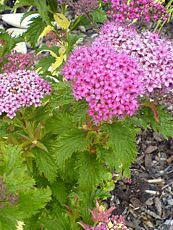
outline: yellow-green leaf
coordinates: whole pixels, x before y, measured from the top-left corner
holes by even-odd
[[[43,38],[45,36],[49,33],[55,29],[51,26],[49,25],[45,27],[43,31],[39,37],[39,39]]]
[[[70,21],[68,20],[66,16],[60,13],[55,13],[54,16],[54,18],[58,25],[63,29],[68,29],[70,25]]]
[[[60,67],[63,62],[64,58],[63,54],[62,56],[57,57],[55,63],[54,62],[51,66],[51,70],[54,72],[58,67]]]

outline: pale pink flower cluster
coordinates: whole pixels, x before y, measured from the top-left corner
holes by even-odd
[[[121,216],[115,215],[111,215],[112,211],[116,208],[112,207],[107,210],[104,209],[103,206],[98,206],[93,210],[91,212],[92,216],[92,220],[97,224],[95,227],[90,226],[83,223],[80,223],[82,227],[86,230],[128,230],[128,229],[125,224],[125,220],[123,216],[119,215]]]
[[[138,101],[139,95],[143,93],[143,85],[141,81],[143,73],[133,58],[126,54],[120,54],[116,53],[113,47],[102,44],[101,45],[97,44],[89,47],[81,47],[75,50],[71,55],[66,64],[64,68],[63,73],[66,79],[72,82],[73,91],[74,95],[77,100],[85,99],[89,106],[89,115],[98,123],[102,121],[106,121],[111,120],[115,117],[122,118],[126,116],[132,116],[137,110],[139,106]]]
[[[125,221],[123,216],[113,216],[109,218],[106,223],[99,223],[97,226],[93,227],[85,226],[85,228],[83,229],[88,230],[128,230],[128,229],[125,224]]]
[[[18,71],[11,73],[0,74],[0,114],[1,116],[4,112],[11,119],[16,116],[16,113],[20,108],[24,107],[28,107],[33,105],[37,107],[41,105],[41,100],[45,95],[49,95],[51,91],[51,87],[48,82],[43,79],[33,71],[19,70]]]
[[[76,1],[72,0],[58,0],[58,2],[62,4],[63,3],[67,4],[68,5],[74,9],[76,14],[79,15],[83,15],[88,13],[98,8],[99,7],[98,0],[80,0]]]
[[[154,90],[159,89],[168,92],[173,86],[173,42],[167,39],[162,37],[156,33],[148,32],[138,33],[135,28],[119,23],[111,22],[102,27],[100,35],[95,41],[96,44],[104,44],[106,43],[113,46],[117,52],[122,53],[120,52],[125,52],[132,57],[136,59],[136,61],[140,64],[142,69],[143,69],[144,73],[142,80],[145,88],[145,92],[147,95],[153,92]]]
[[[5,57],[5,61],[8,62],[4,64],[2,68],[2,71],[7,73],[11,73],[20,70],[24,70],[28,69],[32,67],[34,63],[34,59],[33,54],[29,53],[26,54],[14,52],[10,54],[9,54]]]
[[[104,2],[108,2],[111,4],[111,8],[109,12],[108,12],[112,17],[114,19],[118,21],[122,21],[129,20],[131,21],[136,20],[144,22],[156,21],[159,19],[163,20],[167,20],[168,16],[168,15],[164,6],[160,3],[153,0],[107,0],[103,0]]]

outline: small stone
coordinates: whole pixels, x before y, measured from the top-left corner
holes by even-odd
[[[155,132],[153,134],[154,139],[159,142],[163,141],[163,138],[159,133]]]
[[[138,208],[142,206],[142,204],[140,200],[134,197],[133,196],[130,200],[131,204],[136,208]]]
[[[149,145],[145,151],[146,154],[150,154],[157,150],[158,149],[157,146],[154,146],[150,145],[150,147]]]
[[[153,197],[151,197],[144,203],[148,206],[149,206],[153,205],[154,201],[153,203]]]
[[[171,199],[167,201],[168,204],[172,206],[173,206],[173,199]]]
[[[80,31],[84,33],[86,32],[86,28],[83,26],[79,26]]]
[[[155,204],[155,206],[157,210],[159,216],[161,216],[162,212],[162,205],[160,199],[157,197],[154,198]]]
[[[152,164],[152,158],[151,154],[146,154],[145,157],[144,161],[146,169],[147,168],[151,168]]]
[[[3,30],[4,30],[3,24],[2,26],[0,23],[0,29]]]

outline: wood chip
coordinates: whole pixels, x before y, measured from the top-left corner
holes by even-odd
[[[150,190],[145,190],[146,193],[153,195],[159,195],[160,193],[158,191]]]
[[[145,152],[146,154],[150,154],[157,150],[159,148],[156,146],[149,145],[151,146],[148,146]]]
[[[160,199],[157,197],[154,198],[155,206],[156,208],[159,216],[163,215],[162,214],[162,205]]]
[[[157,178],[159,179],[150,179],[146,181],[149,183],[163,183],[165,181],[161,178]]]
[[[145,208],[141,208],[142,212],[143,211],[147,214],[156,219],[163,219],[161,217],[154,212]]]
[[[167,159],[167,162],[168,164],[172,163],[173,159],[173,155],[171,156]]]

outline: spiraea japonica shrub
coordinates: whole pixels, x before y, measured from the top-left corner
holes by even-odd
[[[129,20],[141,17],[148,21],[148,12],[152,13],[151,19],[164,19],[166,12],[162,5],[158,5],[152,12],[148,6],[153,7],[154,1],[137,1],[144,10],[145,15],[130,15],[123,15],[126,22],[122,24],[115,14],[109,14],[108,17],[113,16],[112,21],[107,21],[98,32],[98,28],[107,18],[105,10],[109,6],[101,1],[75,1],[39,0],[26,1],[20,0],[15,3],[14,10],[24,6],[33,6],[31,13],[37,9],[38,17],[33,18],[26,32],[20,38],[13,38],[4,31],[0,36],[1,69],[0,80],[0,114],[0,192],[0,229],[13,230],[20,226],[24,229],[66,230],[87,229],[110,229],[117,226],[127,230],[123,216],[111,216],[112,209],[105,210],[102,206],[94,209],[96,200],[100,202],[108,197],[110,191],[114,188],[116,180],[121,177],[130,175],[130,167],[137,155],[136,136],[142,128],[152,128],[156,131],[161,133],[167,138],[173,136],[173,129],[172,117],[164,107],[160,107],[150,100],[154,93],[159,90],[161,94],[169,93],[173,86],[172,57],[172,42],[153,32],[139,32],[136,28],[129,24]],[[98,33],[98,37],[88,44],[80,44],[84,36],[75,31],[81,25],[94,27]],[[33,56],[29,54],[25,55],[11,51],[19,41],[27,41],[36,52]],[[136,2],[131,0],[131,13],[138,6]],[[111,1],[113,7],[118,7],[118,1]],[[39,48],[38,46],[41,40],[46,41]],[[128,7],[124,0],[124,9]],[[115,12],[112,7],[110,12]],[[112,174],[117,174],[115,179]]]

